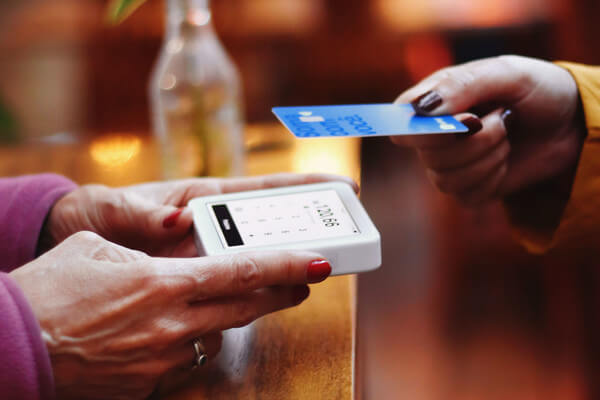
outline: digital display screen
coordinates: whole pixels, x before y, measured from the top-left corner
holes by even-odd
[[[361,234],[358,228],[335,190],[323,190],[325,191],[306,192],[274,196],[245,199],[209,204],[210,213],[218,229],[221,240],[225,247],[233,247],[242,246],[253,247],[342,237]]]

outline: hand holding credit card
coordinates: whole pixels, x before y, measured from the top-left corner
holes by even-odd
[[[359,137],[382,136],[447,134],[468,133],[468,128],[452,116],[425,117],[416,115],[411,104],[365,104],[363,105],[304,106],[300,107],[276,107],[271,110],[283,124],[298,138],[339,137]]]

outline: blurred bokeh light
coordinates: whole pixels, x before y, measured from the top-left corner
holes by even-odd
[[[133,135],[125,134],[111,134],[104,135],[92,141],[89,149],[92,159],[103,166],[111,168],[117,168],[127,163],[140,152],[141,144],[141,139]]]

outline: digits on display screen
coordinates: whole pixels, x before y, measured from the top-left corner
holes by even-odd
[[[320,205],[316,207],[319,217],[326,227],[330,227],[339,226],[337,219],[333,218],[332,218],[334,214],[330,207],[327,205]]]

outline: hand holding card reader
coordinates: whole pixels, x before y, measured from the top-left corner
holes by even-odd
[[[329,182],[195,198],[188,205],[193,210],[196,242],[199,253],[205,255],[217,255],[266,250],[305,250],[317,252],[326,258],[332,266],[332,275],[353,274],[377,269],[381,264],[381,246],[379,233],[352,189],[348,184],[340,182]]]

